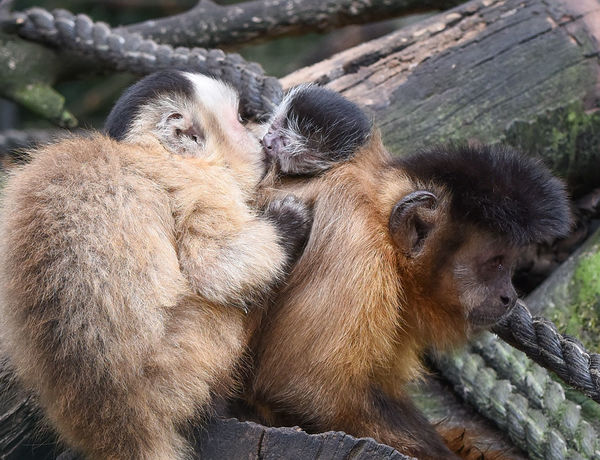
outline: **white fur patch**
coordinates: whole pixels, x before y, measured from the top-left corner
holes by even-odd
[[[194,86],[197,100],[204,105],[206,109],[225,119],[229,118],[229,112],[233,107],[237,114],[239,99],[236,91],[230,86],[225,83],[203,75],[194,73],[184,72],[183,74],[187,77]]]

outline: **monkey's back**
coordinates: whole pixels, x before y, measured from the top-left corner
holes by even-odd
[[[69,139],[33,152],[32,161],[10,178],[4,191],[1,244],[1,286],[4,345],[20,376],[44,397],[53,398],[52,392],[69,391],[69,386],[111,391],[109,382],[121,382],[127,387],[127,380],[144,371],[145,357],[161,339],[168,311],[185,292],[185,283],[180,272],[174,244],[172,217],[168,196],[157,184],[142,173],[144,165],[139,164],[134,147],[125,147],[100,136],[89,139]]]

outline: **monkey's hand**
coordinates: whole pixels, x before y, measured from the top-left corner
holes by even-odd
[[[280,236],[280,241],[286,252],[288,265],[292,265],[301,255],[310,234],[312,223],[312,210],[302,201],[294,195],[290,194],[282,198],[275,199],[269,203],[264,211],[265,216],[273,222]]]

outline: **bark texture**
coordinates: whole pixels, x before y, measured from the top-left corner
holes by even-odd
[[[578,194],[598,185],[598,166],[600,159],[600,115],[597,111],[600,97],[599,45],[600,33],[600,3],[596,0],[532,0],[525,2],[518,0],[476,0],[381,38],[343,52],[329,59],[293,73],[281,80],[287,88],[301,82],[316,81],[340,92],[369,109],[383,133],[384,141],[393,153],[400,155],[433,143],[463,140],[490,142],[504,141],[542,158],[558,173],[567,179],[573,192]]]

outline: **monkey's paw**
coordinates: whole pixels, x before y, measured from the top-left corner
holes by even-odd
[[[274,222],[280,236],[281,242],[285,249],[288,256],[288,260],[291,264],[300,256],[305,246],[309,236],[312,224],[312,211],[306,204],[294,195],[290,194],[282,198],[276,199],[270,202],[265,210],[265,215]]]

